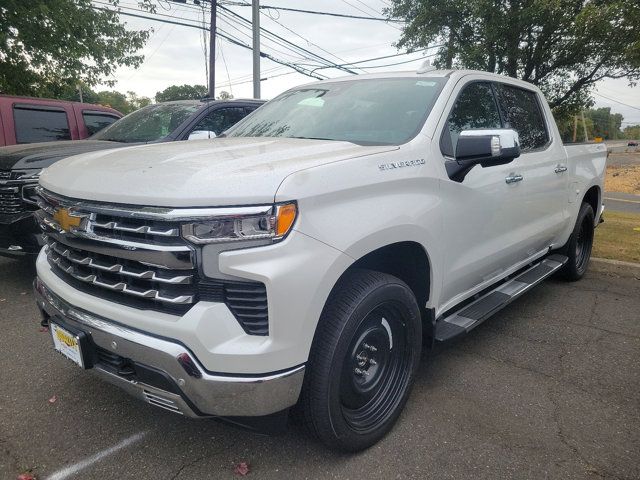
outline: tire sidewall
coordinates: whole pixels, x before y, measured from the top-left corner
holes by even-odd
[[[332,429],[341,449],[355,451],[364,449],[375,443],[391,429],[399,416],[409,395],[420,360],[422,328],[419,310],[415,298],[407,285],[399,283],[392,283],[379,285],[359,300],[356,306],[350,313],[342,326],[338,341],[332,353],[333,359],[327,372],[320,372],[324,378],[329,379],[329,383],[327,391],[326,413]],[[406,388],[394,407],[394,411],[379,428],[370,433],[358,433],[353,430],[343,417],[340,398],[340,382],[342,370],[348,354],[349,347],[360,324],[372,310],[381,304],[391,301],[401,314],[404,321],[407,345],[410,350],[410,358],[409,362],[410,370]]]
[[[579,259],[577,258],[576,249],[579,231],[586,219],[595,229],[595,215],[592,207],[587,203],[582,203],[570,240],[567,246],[567,252],[568,260],[565,271],[565,278],[573,281],[581,279],[587,271],[593,244],[594,235],[593,231],[589,232],[590,238],[589,250],[585,264],[581,267],[577,264]]]

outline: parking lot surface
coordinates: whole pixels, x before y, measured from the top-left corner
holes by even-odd
[[[357,456],[329,452],[296,425],[278,437],[259,436],[212,420],[189,420],[142,403],[88,374],[53,352],[48,332],[39,331],[39,319],[30,288],[35,271],[29,262],[0,259],[0,355],[0,479],[13,479],[29,469],[40,479],[196,479],[240,478],[233,468],[242,461],[249,464],[248,478],[285,479],[323,478],[546,479],[640,479],[640,272],[596,265],[581,282],[568,284],[552,278],[473,331],[465,339],[424,356],[414,391],[397,426],[382,442]]]

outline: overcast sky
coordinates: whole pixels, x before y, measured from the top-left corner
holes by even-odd
[[[399,26],[383,22],[342,18],[262,9],[261,26],[297,45],[337,63],[352,62],[399,53],[392,44],[400,38]],[[142,52],[146,59],[139,69],[120,68],[112,78],[117,82],[114,88],[120,91],[130,91],[153,98],[157,92],[173,84],[206,84],[205,61],[202,32],[194,28],[157,22],[123,15],[121,19],[132,29],[154,29]],[[251,72],[252,66],[251,51],[220,39],[216,60],[216,94],[223,90],[230,91],[236,98],[252,96]],[[626,123],[640,123],[640,87],[629,87],[627,80],[605,80],[599,84],[595,98],[597,106],[611,107],[612,111],[622,113]],[[306,0],[262,0],[260,4],[365,16],[381,17],[388,0],[325,0],[321,2]],[[270,98],[291,87],[314,80],[267,59],[261,59],[261,78],[268,78],[261,82],[262,98]],[[366,68],[358,73],[368,72],[416,69],[421,65],[424,56],[431,51],[359,64]],[[161,1],[157,10],[163,19],[196,24],[202,22],[202,14],[198,7]],[[222,32],[232,35],[251,46],[250,29],[241,26],[240,20],[230,21],[222,11],[218,18],[218,26]],[[261,49],[278,58],[300,64],[310,62],[263,37]],[[137,0],[121,0],[123,12],[136,13]],[[228,6],[232,10],[250,21],[251,7]],[[346,74],[335,69],[322,69],[317,72],[329,77],[342,76]],[[411,63],[386,67],[383,65],[414,59]],[[94,0],[95,6],[100,6],[104,0]]]

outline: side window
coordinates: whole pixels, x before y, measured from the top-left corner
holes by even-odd
[[[67,140],[71,139],[69,125],[66,112],[62,108],[23,104],[15,104],[13,110],[16,138],[17,143],[25,143],[44,142],[60,140]]]
[[[247,115],[243,107],[231,107],[229,108],[223,108],[212,111],[199,122],[193,130],[194,131],[202,130],[203,131],[211,131],[218,135],[225,131]]]
[[[104,128],[118,120],[118,117],[111,115],[95,111],[83,111],[82,114],[88,133],[90,136],[96,133]]]
[[[527,150],[543,147],[547,143],[549,138],[545,125],[541,109],[535,92],[530,91],[502,84],[496,84],[498,99],[505,121],[505,128],[512,128],[518,132],[522,149]]]
[[[464,130],[495,128],[501,128],[501,119],[490,83],[484,82],[475,82],[466,86],[459,95],[449,116],[442,139],[441,146],[444,155],[453,156],[455,152],[455,147],[460,133]]]

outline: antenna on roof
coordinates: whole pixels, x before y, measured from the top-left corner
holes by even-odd
[[[431,65],[430,59],[426,59],[421,66],[417,71],[418,74],[420,74],[428,72],[436,69],[435,67]]]

